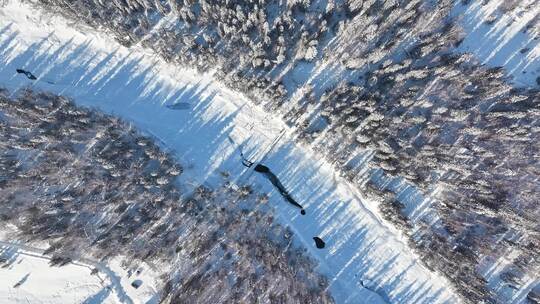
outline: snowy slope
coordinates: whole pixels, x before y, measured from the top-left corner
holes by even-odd
[[[0,10],[0,85],[13,90],[29,85],[73,97],[76,103],[96,107],[132,122],[142,130],[155,136],[187,166],[186,173],[181,176],[185,184],[196,185],[202,183],[213,185],[219,181],[219,171],[228,171],[238,178],[237,183],[250,183],[258,190],[271,192],[271,202],[276,209],[282,223],[290,226],[314,257],[320,261],[320,270],[330,278],[332,294],[338,303],[375,303],[385,301],[404,303],[439,303],[460,301],[447,280],[423,267],[407,245],[406,238],[389,224],[381,220],[375,204],[366,200],[342,179],[313,151],[295,145],[284,124],[237,94],[222,87],[209,75],[198,75],[190,70],[173,68],[142,49],[126,49],[107,37],[93,33],[86,29],[76,30],[63,20],[44,16],[38,11],[13,1]],[[292,194],[306,208],[307,216],[301,216],[298,210],[288,205],[265,179],[240,165],[239,145],[247,156],[270,167]],[[31,71],[40,78],[33,82],[15,73],[15,68],[24,68]],[[328,244],[325,250],[316,250],[311,239],[319,235]],[[190,109],[171,109],[166,106],[180,102],[190,104]]]
[[[510,1],[504,0],[493,0],[486,4],[481,1],[471,1],[469,5],[464,5],[462,1],[457,1],[454,14],[460,17],[460,22],[465,32],[465,38],[459,47],[457,51],[473,53],[481,63],[494,67],[502,66],[510,77],[516,86],[533,87],[540,85],[536,80],[540,75],[540,33],[532,27],[528,27],[534,19],[540,15],[540,5],[537,0]],[[503,14],[498,8],[505,5],[512,7],[516,5],[516,9]]]

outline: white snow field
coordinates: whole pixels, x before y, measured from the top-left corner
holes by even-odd
[[[14,246],[9,246],[5,243],[0,243],[0,254],[4,259],[8,260],[9,266],[0,267],[0,303],[117,303],[109,295],[113,290],[108,286],[110,282],[105,278],[101,279],[95,275],[91,275],[91,266],[75,263],[60,267],[49,266],[48,259],[32,251],[22,250]]]
[[[537,87],[536,79],[540,76],[540,36],[539,29],[529,28],[529,22],[540,15],[540,5],[537,0],[522,0],[518,1],[496,0],[485,4],[481,1],[472,1],[466,6],[460,1],[456,1],[455,14],[461,16],[461,24],[465,31],[466,37],[457,50],[464,52],[469,52],[475,55],[480,62],[494,67],[500,66],[505,68],[506,73],[513,78],[514,85],[521,87]],[[497,8],[505,5],[518,7],[514,11],[503,14]]]
[[[296,145],[284,123],[273,117],[238,94],[223,87],[210,75],[200,75],[193,71],[169,65],[147,51],[136,48],[126,49],[103,34],[96,33],[87,28],[76,26],[59,17],[46,16],[41,12],[17,1],[9,1],[4,7],[0,7],[0,85],[12,91],[28,86],[72,97],[77,104],[94,107],[123,118],[157,139],[163,147],[172,152],[186,168],[180,179],[184,185],[206,184],[212,186],[220,182],[219,171],[229,171],[238,184],[251,184],[256,190],[270,193],[270,200],[282,224],[290,226],[302,243],[320,263],[319,270],[330,278],[330,290],[337,303],[456,303],[461,301],[447,279],[425,268],[407,245],[406,237],[379,216],[376,203],[365,200],[357,191],[337,174],[314,150]],[[260,161],[272,169],[297,201],[304,206],[307,214],[303,217],[297,209],[288,204],[263,177],[241,165],[240,147],[252,161]],[[74,278],[62,273],[63,268],[55,268],[54,272],[44,268],[35,270],[72,283]],[[90,294],[104,288],[83,269],[78,286],[87,281],[96,282]],[[39,78],[33,82],[14,71],[18,68],[29,70]],[[312,239],[315,235],[321,237],[327,244],[326,249],[316,249]],[[5,303],[16,303],[24,298],[6,298]],[[66,302],[71,302],[69,291],[65,291]],[[45,281],[40,286],[44,290],[50,282]],[[166,106],[183,103],[175,109]],[[67,270],[70,276],[77,272]],[[2,274],[0,284],[4,285]],[[26,287],[28,294],[33,291]]]
[[[50,266],[50,256],[43,254],[45,246],[33,247],[18,242],[0,241],[0,303],[59,303],[83,303],[87,304],[110,303],[157,303],[157,292],[155,288],[155,274],[146,266],[142,266],[140,273],[130,273],[115,260],[108,265],[88,259],[73,262],[63,266]],[[137,279],[144,283],[137,289],[131,286],[131,282]],[[0,230],[0,238],[4,240],[9,238]],[[92,274],[93,269],[98,269],[97,273]]]

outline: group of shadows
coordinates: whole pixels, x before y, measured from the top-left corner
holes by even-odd
[[[269,180],[272,185],[276,188],[285,200],[294,206],[300,209],[300,213],[305,216],[306,212],[302,206],[290,195],[278,178],[268,167],[262,164],[256,164],[253,169],[255,171],[261,174]],[[175,103],[166,107],[174,110],[185,110],[190,108],[190,105],[186,103]],[[32,80],[36,80],[38,79],[34,74],[29,71],[22,69],[16,69],[16,73],[25,75],[28,79]],[[315,236],[313,238],[316,247],[320,249],[325,248],[325,242],[319,237]],[[242,159],[242,164],[250,169],[254,164],[254,163],[250,161],[245,158],[242,152],[240,152]]]

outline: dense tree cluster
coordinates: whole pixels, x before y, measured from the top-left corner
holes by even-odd
[[[453,279],[468,298],[477,301],[495,298],[476,272],[476,266],[483,257],[502,257],[505,253],[515,250],[521,252],[508,271],[521,277],[540,268],[540,237],[538,197],[540,122],[540,93],[536,90],[517,90],[504,83],[504,78],[500,69],[483,69],[470,64],[466,55],[436,54],[424,64],[418,61],[408,67],[390,64],[374,71],[364,85],[344,85],[322,97],[320,115],[326,122],[325,132],[309,132],[312,121],[300,122],[300,126],[307,126],[301,137],[327,153],[335,155],[333,161],[343,169],[343,174],[366,191],[365,175],[362,166],[355,166],[355,157],[367,150],[373,153],[369,166],[382,169],[388,176],[400,176],[409,184],[415,185],[436,201],[435,206],[445,228],[444,233],[437,232],[428,225],[419,229],[424,232],[421,238],[415,238],[422,255],[431,255],[426,261]],[[524,280],[507,281],[515,289],[524,288]],[[398,212],[393,215],[403,227],[402,215]],[[382,203],[383,212],[389,211]]]
[[[322,151],[341,173],[366,193],[373,193],[381,202],[381,209],[385,216],[410,233],[412,242],[429,266],[451,278],[458,290],[472,302],[497,301],[498,295],[488,287],[478,270],[479,264],[487,258],[496,260],[514,251],[520,252],[500,277],[513,289],[528,288],[522,278],[533,275],[540,269],[539,185],[540,93],[536,89],[512,89],[501,68],[489,68],[479,65],[470,54],[461,54],[456,51],[464,35],[453,12],[456,1],[412,0],[408,1],[358,0],[305,1],[231,0],[222,1],[136,0],[109,1],[91,0],[35,0],[68,17],[111,32],[125,45],[140,44],[153,50],[171,63],[186,64],[204,71],[215,69],[216,75],[232,88],[243,93],[296,128],[298,139]],[[373,183],[373,173],[380,169],[388,176],[402,178],[406,184],[415,186],[431,199],[441,221],[442,229],[424,221],[412,225],[391,191]],[[496,19],[534,1],[506,1],[484,0],[481,5],[500,5],[490,20],[480,26],[492,26]],[[521,29],[538,39],[540,24],[538,15]],[[462,0],[459,5],[470,5],[471,1]]]
[[[29,241],[46,241],[51,245],[45,252],[52,255],[52,262],[61,265],[88,255],[105,260],[122,255],[133,268],[141,261],[147,261],[163,270],[162,301],[173,303],[333,303],[327,291],[328,281],[313,270],[316,266],[303,249],[293,244],[293,232],[275,222],[266,196],[253,193],[249,187],[237,187],[224,177],[223,185],[216,189],[199,186],[190,194],[181,195],[176,184],[182,169],[172,157],[163,151],[148,137],[143,136],[124,122],[96,111],[77,107],[64,97],[27,90],[12,100],[5,91],[0,91],[0,222],[17,226],[17,237]]]
[[[128,46],[138,43],[152,48],[166,59],[173,62],[188,63],[203,70],[213,68],[217,62],[226,70],[237,69],[239,73],[247,73],[254,74],[270,70],[292,59],[311,61],[318,56],[319,42],[325,34],[346,12],[339,6],[335,6],[332,1],[327,6],[311,11],[311,1],[297,1],[285,2],[272,0],[224,1],[209,0],[199,1],[146,0],[126,1],[66,1],[44,0],[40,2],[50,7],[59,7],[63,13],[97,27],[104,27],[118,38],[120,42]]]
[[[326,129],[310,133],[313,120],[299,121],[299,127],[306,126],[300,136],[329,155],[334,155],[332,160],[343,170],[343,174],[366,190],[364,166],[355,166],[356,155],[372,151],[371,167],[382,169],[388,176],[399,176],[437,201],[435,206],[443,222],[445,233],[440,234],[428,226],[421,228],[425,234],[416,240],[421,252],[432,256],[428,261],[455,281],[461,291],[474,301],[495,299],[476,272],[476,266],[483,257],[502,257],[505,253],[515,250],[521,252],[508,271],[518,277],[524,277],[526,273],[533,274],[540,268],[540,237],[538,197],[540,193],[538,184],[540,139],[540,94],[538,90],[514,89],[507,85],[501,69],[486,69],[471,64],[468,56],[437,52],[422,55],[423,60],[406,60],[398,64],[388,63],[370,73],[363,85],[345,84],[321,97],[319,119],[324,118]],[[525,287],[523,279],[507,281],[515,289]]]

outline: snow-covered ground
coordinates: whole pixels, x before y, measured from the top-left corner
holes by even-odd
[[[100,279],[97,275],[91,275],[91,266],[76,263],[60,267],[50,266],[48,258],[42,256],[38,253],[21,249],[1,243],[0,248],[0,256],[8,261],[0,269],[0,303],[116,303],[111,295],[112,289],[108,286],[111,282],[104,278]]]
[[[156,274],[146,265],[131,271],[121,266],[119,257],[106,265],[101,262],[87,259],[73,262],[63,266],[50,266],[50,256],[43,254],[45,246],[36,247],[23,244],[17,241],[10,241],[4,233],[0,231],[0,282],[0,303],[83,303],[87,304],[110,303],[146,303],[150,304],[157,303],[157,293],[155,285]],[[130,284],[136,280],[142,282],[139,288],[135,288]],[[98,271],[92,274],[93,269]]]
[[[464,5],[461,1],[457,1],[454,14],[460,17],[460,22],[466,34],[465,39],[459,47],[457,51],[473,53],[481,63],[494,67],[503,66],[508,75],[513,77],[512,81],[516,86],[535,87],[539,85],[536,80],[540,75],[540,34],[537,29],[527,27],[531,20],[540,15],[540,5],[537,0],[510,1],[506,0],[493,0],[486,4],[482,1],[471,1],[469,5]],[[511,2],[518,7],[514,10],[504,14],[497,8],[503,5],[510,6]]]
[[[156,137],[164,147],[171,150],[187,168],[181,178],[184,185],[194,185],[205,183],[211,186],[219,182],[219,171],[229,171],[239,184],[251,184],[256,190],[270,192],[270,201],[283,224],[289,225],[303,244],[320,263],[319,270],[328,276],[331,282],[330,291],[338,303],[374,303],[386,301],[405,303],[436,303],[459,302],[459,298],[445,278],[426,269],[407,245],[405,236],[381,219],[375,203],[363,199],[359,193],[336,173],[315,151],[295,145],[289,129],[279,120],[266,113],[241,96],[222,87],[209,75],[199,75],[192,71],[171,66],[141,48],[126,49],[104,35],[95,33],[85,28],[76,28],[60,18],[44,16],[41,12],[12,0],[4,8],[0,8],[0,85],[14,91],[27,85],[73,97],[77,104],[95,107],[134,123],[139,129]],[[277,175],[294,198],[306,208],[307,215],[303,216],[283,199],[264,178],[242,166],[239,151],[240,146],[249,159],[263,162]],[[39,79],[34,82],[15,72],[18,67],[32,71]],[[322,250],[316,249],[311,238],[315,236],[321,237],[328,246]],[[166,106],[180,102],[190,104],[188,109],[171,109]]]

